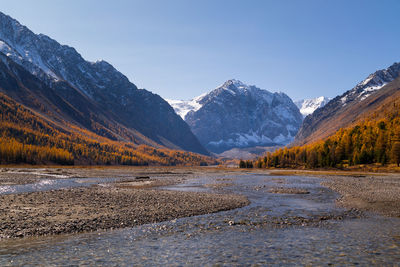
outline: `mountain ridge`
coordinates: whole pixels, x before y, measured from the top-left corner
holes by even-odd
[[[204,154],[208,153],[193,134],[187,125],[173,110],[166,101],[159,96],[143,89],[138,89],[128,78],[118,71],[110,64],[104,61],[88,62],[73,48],[66,45],[62,45],[44,34],[35,34],[16,20],[0,12],[0,51],[8,58],[22,67],[46,85],[49,94],[55,94],[74,107],[78,114],[91,120],[82,126],[92,129],[88,124],[100,124],[104,128],[115,125],[133,133],[129,136],[124,136],[132,141],[139,140],[144,136],[154,144],[175,149],[181,149]]]
[[[295,138],[295,141],[290,145],[301,145],[316,141],[327,137],[332,134],[340,128],[344,127],[362,113],[362,109],[367,109],[369,101],[367,101],[370,97],[376,94],[400,76],[400,63],[395,63],[385,69],[379,70],[371,74],[365,79],[357,84],[356,86],[331,100],[323,107],[319,108],[312,114],[305,118],[301,127]],[[355,107],[359,109],[358,111]]]

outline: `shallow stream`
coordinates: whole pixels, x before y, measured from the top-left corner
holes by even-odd
[[[398,266],[400,259],[400,220],[395,218],[386,218],[370,214],[363,214],[338,208],[334,204],[337,194],[320,185],[321,179],[309,177],[293,176],[272,176],[256,174],[242,175],[212,175],[189,180],[182,184],[162,188],[166,190],[202,191],[236,193],[246,195],[252,203],[248,206],[238,209],[212,214],[179,219],[171,221],[118,230],[52,237],[28,238],[21,240],[4,240],[0,242],[0,266],[69,265],[139,266],[160,265],[194,265],[198,266],[211,265],[298,265],[350,265],[348,264]],[[302,189],[303,194],[281,194],[271,193],[269,189],[278,187]]]
[[[34,192],[41,191],[45,191],[63,189],[70,188],[83,187],[87,187],[93,185],[104,185],[108,183],[114,182],[118,180],[117,178],[73,178],[53,179],[49,179],[37,179],[38,181],[34,183],[21,184],[5,185],[0,185],[0,195],[5,194],[17,194]]]

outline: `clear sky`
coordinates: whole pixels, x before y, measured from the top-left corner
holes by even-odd
[[[145,88],[166,98],[179,99],[188,99],[211,90],[229,79],[234,78],[270,91],[283,91],[295,100],[323,95],[333,97],[351,88],[369,74],[400,60],[400,0],[337,0],[333,1],[315,0],[258,0],[145,0],[141,1],[129,0],[102,1],[98,0],[0,0],[0,10],[18,20],[36,33],[44,33],[60,42],[74,47],[86,60],[104,59],[112,64],[140,88]]]

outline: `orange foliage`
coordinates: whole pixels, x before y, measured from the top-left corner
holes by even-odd
[[[327,139],[312,144],[299,147],[283,148],[277,150],[272,153],[268,153],[265,157],[259,159],[255,162],[255,166],[261,168],[277,167],[280,168],[299,168],[297,167],[313,168],[340,167],[353,165],[379,163],[384,165],[390,162],[400,164],[400,107],[398,103],[392,102],[381,111],[373,114],[368,118],[357,123],[352,127],[341,129]]]
[[[79,127],[66,122],[62,125],[58,125],[43,117],[16,103],[11,99],[0,93],[0,163],[19,163],[42,164],[50,163],[63,164],[79,164],[120,165],[198,165],[215,164],[217,163],[214,159],[193,153],[166,149],[157,149],[144,145],[136,145],[130,142],[120,142],[111,140]]]

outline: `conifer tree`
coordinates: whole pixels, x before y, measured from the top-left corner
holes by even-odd
[[[395,163],[396,163],[399,168],[400,164],[400,142],[397,142],[397,141],[393,144],[392,151],[392,158],[394,162]]]

